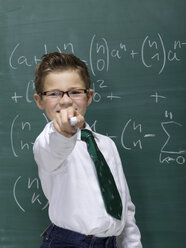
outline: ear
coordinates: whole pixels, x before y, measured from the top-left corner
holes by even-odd
[[[87,105],[88,107],[91,103],[93,98],[94,92],[94,90],[93,89],[89,89],[87,96]]]
[[[33,96],[36,103],[39,109],[43,110],[44,108],[43,100],[42,99],[38,94],[34,94],[34,96]]]

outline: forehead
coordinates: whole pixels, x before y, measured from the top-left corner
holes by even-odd
[[[77,70],[68,70],[64,71],[51,72],[45,77],[44,84],[44,90],[53,90],[51,89],[67,90],[73,88],[85,88],[85,84]]]

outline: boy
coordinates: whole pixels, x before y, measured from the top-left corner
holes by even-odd
[[[120,159],[114,142],[108,137],[91,131],[90,127],[85,121],[86,108],[90,105],[92,100],[94,91],[90,87],[90,77],[87,66],[80,60],[72,54],[58,53],[57,52],[44,55],[43,59],[36,69],[35,76],[35,87],[37,93],[33,95],[37,105],[41,110],[45,110],[46,114],[51,121],[44,129],[35,141],[33,150],[35,159],[38,165],[39,175],[44,193],[49,201],[49,217],[52,224],[43,234],[44,238],[41,248],[51,247],[56,248],[70,247],[73,248],[84,248],[88,247],[99,248],[115,248],[117,243],[118,247],[129,248],[141,248],[140,233],[135,223],[135,207],[131,201],[126,180],[123,171]],[[114,207],[121,213],[114,217],[109,211],[101,184],[98,178],[103,176],[103,180],[108,179],[106,175],[98,173],[100,160],[104,164],[108,173],[113,179],[114,189],[118,199]],[[102,154],[102,159],[95,162],[89,153],[89,146],[83,138],[83,130],[87,130],[86,138],[94,137],[97,145]],[[70,121],[71,117],[76,117],[77,123],[73,126]],[[105,185],[106,190],[109,189],[109,185]],[[114,197],[111,189],[112,199]],[[114,208],[110,206],[110,211]]]

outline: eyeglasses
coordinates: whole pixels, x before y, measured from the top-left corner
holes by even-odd
[[[57,100],[61,99],[64,95],[65,94],[66,94],[72,99],[79,99],[83,98],[88,91],[88,89],[73,89],[75,90],[65,91],[47,91],[39,93],[40,96],[46,96],[48,100]]]

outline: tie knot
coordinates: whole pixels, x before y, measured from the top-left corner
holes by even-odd
[[[93,137],[93,135],[91,131],[87,129],[82,129],[81,132],[81,139],[85,141],[90,137]]]

